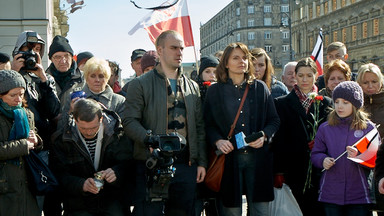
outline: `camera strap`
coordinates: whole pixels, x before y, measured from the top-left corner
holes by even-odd
[[[232,125],[227,138],[229,139],[227,140],[230,140],[234,132],[235,127],[239,117],[241,111],[245,101],[247,94],[249,90],[249,84],[247,84],[239,107],[235,118]]]

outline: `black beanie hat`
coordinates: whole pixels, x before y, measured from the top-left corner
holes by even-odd
[[[82,52],[77,55],[77,61],[76,61],[78,65],[80,64],[82,60],[87,60],[95,56],[90,52],[86,51],[87,52]]]
[[[216,68],[219,63],[218,59],[216,57],[212,56],[206,56],[202,57],[200,61],[199,75],[200,77],[202,73],[206,68],[210,67],[214,67]]]
[[[363,106],[364,102],[364,97],[362,88],[355,82],[353,81],[345,81],[338,84],[333,91],[332,94],[333,101],[334,101],[338,98],[341,98],[348,101],[357,108],[361,108]]]
[[[48,54],[50,59],[51,59],[54,53],[59,52],[68,52],[73,56],[74,53],[70,45],[69,46],[69,42],[65,37],[58,35],[56,36],[55,36],[49,49],[49,53]]]
[[[21,87],[25,89],[26,89],[26,84],[24,79],[21,74],[15,71],[11,70],[1,70],[0,73],[0,94],[7,92],[15,88]]]
[[[10,61],[10,56],[8,54],[0,52],[0,64],[6,63]]]

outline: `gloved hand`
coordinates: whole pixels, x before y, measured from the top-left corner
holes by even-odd
[[[284,182],[285,184],[285,179],[283,174],[282,173],[278,173],[274,175],[274,187],[277,188],[282,188],[283,184]]]
[[[310,141],[308,144],[309,150],[311,150],[311,152],[314,146],[314,140]]]

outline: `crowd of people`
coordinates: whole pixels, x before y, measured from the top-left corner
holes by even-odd
[[[350,216],[369,216],[375,210],[379,216],[384,206],[384,148],[380,144],[374,169],[351,160],[364,152],[354,144],[376,128],[377,146],[384,135],[384,127],[379,127],[384,121],[384,77],[379,67],[373,63],[363,64],[355,74],[347,64],[348,55],[345,44],[333,41],[327,48],[327,63],[324,67],[324,75],[319,76],[316,63],[309,57],[287,63],[283,68],[281,81],[275,76],[272,62],[266,51],[261,48],[249,50],[246,45],[240,42],[230,44],[216,56],[202,56],[198,70],[192,78],[183,73],[182,66],[184,43],[182,36],[176,31],[169,30],[162,32],[156,40],[154,50],[137,49],[132,52],[131,63],[136,77],[123,85],[118,81],[121,71],[118,63],[95,56],[90,52],[75,53],[67,39],[61,36],[54,37],[48,48],[49,66],[45,70],[40,62],[47,44],[36,32],[27,31],[20,33],[11,56],[0,52],[0,215],[19,216],[62,216],[84,216],[119,215],[153,216],[157,215],[184,216],[215,215],[238,216],[246,213],[251,216],[270,215],[270,204],[274,199],[274,191],[286,184],[290,187],[303,215]],[[25,158],[32,150],[36,151],[53,172],[60,186],[54,191],[38,195],[34,193]],[[209,151],[226,157],[219,192],[210,191],[204,184],[210,158]],[[244,196],[246,197],[247,209],[242,209]],[[261,135],[251,140],[243,139],[257,135]]]

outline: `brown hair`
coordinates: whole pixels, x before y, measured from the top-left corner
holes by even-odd
[[[357,109],[355,106],[352,106],[352,121],[350,127],[351,129],[356,130],[363,130],[367,128],[367,122],[369,119],[369,114],[362,108]],[[328,124],[332,126],[335,126],[339,124],[340,123],[340,119],[337,114],[334,108],[328,116]]]
[[[229,77],[228,70],[226,66],[228,62],[230,55],[233,51],[234,49],[238,48],[242,50],[245,54],[247,56],[248,64],[248,73],[245,73],[245,77],[248,83],[251,83],[256,79],[255,74],[255,70],[252,62],[251,55],[246,45],[242,43],[238,42],[234,43],[232,43],[227,46],[224,51],[219,64],[217,67],[216,72],[217,81],[220,83],[226,83]]]
[[[297,73],[301,66],[302,67],[310,67],[312,71],[316,76],[317,72],[317,67],[316,63],[309,57],[305,57],[307,58],[303,58],[299,60],[295,68],[295,74],[297,74]]]
[[[347,54],[347,50],[345,44],[341,42],[337,41],[336,42],[332,42],[332,43],[328,45],[327,49],[326,53],[327,51],[327,54],[333,51],[337,50],[342,49],[343,53],[343,55]]]
[[[173,30],[168,30],[163,32],[156,38],[155,45],[156,48],[160,46],[163,47],[164,47],[164,42],[168,35],[172,35],[176,37],[177,36],[182,36],[177,31]]]
[[[269,89],[271,88],[272,80],[272,75],[274,75],[274,70],[271,59],[268,55],[264,49],[260,48],[255,48],[250,51],[252,55],[254,58],[258,58],[262,56],[265,58],[266,70],[263,77],[258,77],[256,78],[265,82]]]
[[[328,81],[331,75],[331,72],[337,70],[338,70],[343,73],[346,80],[349,81],[351,80],[351,70],[348,64],[346,64],[343,60],[337,59],[325,65],[324,76],[325,86],[329,85],[328,84]]]

